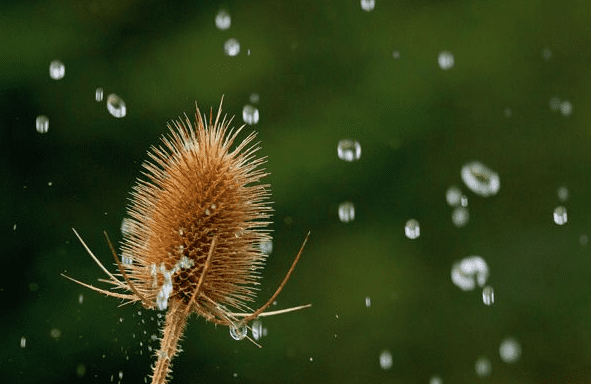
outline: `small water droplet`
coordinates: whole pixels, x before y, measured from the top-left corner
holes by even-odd
[[[460,201],[460,205],[463,207],[467,207],[468,205],[468,197],[464,195],[462,195]]]
[[[549,60],[552,56],[552,52],[549,48],[545,48],[542,53],[543,57],[545,60]]]
[[[494,290],[491,286],[487,286],[483,288],[482,295],[483,299],[483,303],[488,306],[492,305],[494,302]]]
[[[50,336],[55,339],[58,339],[61,335],[61,330],[60,330],[56,328],[52,328],[50,331]]]
[[[247,329],[246,325],[240,324],[234,324],[229,327],[231,337],[236,340],[241,340],[245,338],[247,334]]]
[[[461,177],[465,184],[471,191],[480,196],[485,197],[496,195],[498,193],[500,186],[500,179],[498,174],[483,164],[477,161],[473,161],[465,164],[461,170]]]
[[[561,104],[560,98],[554,97],[550,99],[549,104],[551,110],[554,111],[558,110],[560,108]]]
[[[567,220],[567,211],[565,207],[563,206],[559,206],[557,207],[556,207],[553,213],[554,222],[559,225],[563,225],[566,224]]]
[[[371,307],[371,299],[369,296],[365,298],[365,304],[367,308]]]
[[[361,154],[361,148],[359,142],[354,140],[349,139],[339,140],[337,147],[337,151],[339,159],[349,162],[355,161],[359,159]]]
[[[249,97],[249,101],[254,104],[256,104],[260,102],[260,95],[257,93],[252,93]]]
[[[230,14],[226,11],[224,10],[220,10],[216,15],[215,19],[215,23],[216,27],[220,30],[226,30],[230,28],[231,26],[231,18]]]
[[[83,294],[79,294],[78,298],[78,302],[79,304],[83,304],[84,297]]]
[[[573,106],[567,99],[560,104],[560,111],[563,116],[570,116],[572,112]]]
[[[490,375],[491,371],[491,365],[490,361],[486,358],[482,357],[477,360],[475,364],[475,368],[476,374],[480,377],[485,377]]]
[[[107,108],[110,114],[117,118],[121,118],[126,116],[126,105],[124,101],[120,97],[115,94],[110,94],[107,99]]]
[[[21,336],[20,343],[21,348],[25,348],[26,346],[26,337],[23,336],[22,338]]]
[[[392,57],[395,59],[399,59],[400,57],[400,52],[398,50],[394,50],[392,54]]]
[[[568,199],[569,193],[568,189],[564,186],[558,188],[557,193],[559,200],[564,202],[565,201]]]
[[[63,63],[59,60],[55,60],[50,63],[49,69],[50,77],[55,80],[59,80],[63,78],[65,74],[65,67]]]
[[[588,236],[586,234],[582,234],[579,239],[580,244],[583,246],[587,245],[588,241]]]
[[[429,384],[443,384],[443,383],[442,379],[438,376],[432,376],[430,379]]]
[[[259,110],[253,106],[248,104],[243,107],[242,116],[245,123],[249,125],[253,125],[258,123],[259,119]]]
[[[344,202],[340,204],[338,208],[338,212],[339,218],[341,222],[347,223],[354,220],[355,216],[355,211],[354,204],[351,202]]]
[[[411,239],[415,239],[419,237],[420,235],[420,228],[419,223],[416,219],[411,219],[406,222],[405,229],[405,234],[407,238]]]
[[[95,94],[95,99],[97,102],[101,102],[103,99],[103,88],[99,88],[101,87],[97,88],[96,87]]]
[[[272,240],[267,240],[260,243],[260,249],[263,254],[267,255],[271,254],[273,249],[273,245]]]
[[[380,367],[384,370],[388,370],[392,367],[393,361],[391,352],[388,350],[383,350],[380,354],[379,359]]]
[[[362,10],[366,11],[367,12],[373,11],[373,10],[375,7],[375,0],[361,0],[360,3]]]
[[[504,115],[506,118],[510,118],[512,115],[512,109],[510,108],[505,108],[504,111]]]
[[[39,133],[47,133],[48,129],[49,120],[47,116],[43,115],[39,115],[36,119],[36,131]]]
[[[441,51],[438,56],[438,63],[441,69],[446,70],[450,69],[454,67],[455,63],[454,55],[451,52],[447,51]]]
[[[80,363],[79,363],[76,368],[76,375],[80,378],[84,377],[86,373],[86,368],[84,364]]]
[[[252,331],[252,335],[254,339],[254,340],[258,340],[267,335],[267,329],[262,326],[262,322],[258,319],[254,321],[251,327]]]
[[[238,40],[234,38],[229,38],[224,44],[224,51],[227,56],[236,56],[239,54],[240,50],[240,44]]]
[[[521,345],[516,339],[512,338],[507,338],[501,342],[499,349],[499,353],[502,360],[506,363],[513,363],[520,359],[521,353]]]

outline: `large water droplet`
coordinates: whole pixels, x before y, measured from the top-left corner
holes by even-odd
[[[229,38],[224,44],[224,51],[226,55],[231,56],[235,56],[239,54],[240,50],[240,44],[238,40],[233,38]]]
[[[120,118],[126,116],[126,105],[124,101],[120,97],[115,94],[110,94],[107,99],[107,108],[111,115],[115,117]]]
[[[473,290],[477,284],[481,287],[485,285],[489,275],[489,269],[487,264],[483,258],[479,256],[471,256],[461,260],[461,261],[453,264],[451,272],[452,282],[464,291]]]
[[[43,115],[41,115],[36,118],[36,131],[39,133],[47,133],[48,129],[49,120],[47,116]]]
[[[50,77],[55,80],[58,80],[63,78],[65,74],[65,68],[64,64],[60,61],[59,60],[55,60],[50,63],[49,71],[50,75]]]
[[[373,11],[373,10],[375,7],[375,0],[361,0],[360,3],[362,10],[366,11],[367,12]]]
[[[393,361],[391,352],[388,350],[383,350],[380,355],[379,358],[380,367],[384,370],[388,370],[392,367]]]
[[[341,222],[347,223],[354,220],[355,216],[355,211],[354,204],[351,202],[344,202],[340,204],[338,208],[338,212],[339,218]]]
[[[499,349],[499,353],[502,360],[506,363],[513,363],[520,359],[521,353],[521,345],[516,339],[512,338],[507,338],[501,342]]]
[[[419,223],[416,219],[411,219],[406,222],[405,229],[405,234],[407,238],[411,239],[415,239],[419,237],[420,235],[420,228]]]
[[[446,70],[453,68],[455,63],[454,55],[451,52],[447,51],[441,51],[438,56],[438,63],[441,69]]]
[[[500,186],[500,179],[498,174],[483,164],[477,161],[473,161],[465,164],[461,170],[461,177],[467,187],[476,194],[485,197],[495,195],[498,193]]]
[[[247,326],[243,324],[234,324],[229,327],[231,337],[236,340],[241,340],[245,338],[247,334]]]
[[[247,124],[252,125],[257,124],[259,120],[259,110],[253,106],[248,104],[243,107],[243,109],[242,114],[244,122]]]
[[[567,211],[565,207],[563,206],[559,206],[557,207],[556,207],[553,213],[554,222],[559,225],[563,225],[566,224],[567,220]]]
[[[338,141],[337,149],[338,157],[343,160],[350,162],[354,161],[359,159],[361,154],[361,149],[360,145],[358,141],[347,139]]]
[[[230,14],[226,11],[224,10],[220,10],[216,15],[215,19],[215,23],[216,27],[220,30],[226,30],[230,28],[231,24],[231,18]]]

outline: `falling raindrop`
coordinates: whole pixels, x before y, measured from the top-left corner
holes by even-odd
[[[65,67],[63,63],[59,60],[55,60],[50,63],[49,71],[50,75],[51,78],[55,80],[59,80],[63,78],[65,74]]]
[[[379,358],[380,367],[384,370],[388,370],[392,367],[393,361],[391,352],[388,350],[383,350],[380,355]]]
[[[39,115],[36,119],[36,131],[39,133],[47,133],[48,129],[49,120],[47,116],[43,115]]]
[[[361,0],[360,4],[362,9],[367,12],[373,11],[373,10],[375,7],[375,0]]]
[[[419,237],[420,235],[420,228],[419,223],[416,219],[411,219],[406,222],[405,229],[405,234],[407,238],[411,239],[415,239]]]
[[[441,69],[446,70],[453,68],[455,63],[454,55],[451,52],[447,51],[441,51],[438,56],[438,63]]]
[[[469,219],[469,212],[467,208],[461,206],[456,208],[452,211],[452,222],[455,226],[459,228],[463,227],[468,223]]]
[[[257,124],[259,120],[259,110],[253,106],[248,104],[243,107],[243,109],[242,114],[244,122],[247,124],[252,125]]]
[[[246,325],[242,324],[234,324],[229,327],[231,337],[235,340],[241,340],[245,338],[247,334],[247,329]]]
[[[347,139],[339,140],[337,147],[337,151],[339,159],[350,162],[354,161],[359,159],[361,154],[361,148],[359,142],[354,140]]]
[[[235,56],[239,54],[240,50],[240,44],[237,39],[233,38],[229,38],[224,44],[224,51],[227,56]]]
[[[98,103],[99,102],[103,100],[103,88],[98,87],[100,88],[96,88],[95,93],[95,99]]]
[[[501,342],[499,349],[499,353],[502,360],[506,363],[513,363],[520,359],[521,353],[521,345],[516,339],[512,338],[507,338]]]
[[[107,98],[107,108],[110,114],[117,118],[121,118],[126,116],[126,105],[124,101],[120,97],[115,94],[110,94]]]
[[[230,14],[226,11],[224,10],[220,10],[216,15],[215,19],[215,23],[216,27],[220,30],[226,30],[230,28],[231,24],[231,18]]]
[[[487,286],[483,288],[482,295],[483,299],[483,303],[488,306],[492,305],[494,302],[494,290],[491,286]]]
[[[564,225],[567,221],[567,211],[565,207],[563,206],[560,206],[556,207],[553,213],[554,222],[559,225]]]
[[[253,338],[254,340],[258,340],[263,337],[267,335],[267,328],[262,327],[262,322],[258,319],[253,322],[253,323],[251,327],[252,331]]]
[[[489,275],[489,269],[485,260],[479,256],[471,256],[465,258],[458,262],[455,262],[452,267],[451,274],[453,284],[465,291],[473,290],[477,285],[481,287],[485,285]]]
[[[471,191],[480,196],[485,197],[496,195],[500,187],[500,179],[498,174],[483,164],[477,161],[473,161],[465,164],[461,170],[461,177],[465,184]]]
[[[354,220],[355,216],[355,211],[354,204],[351,202],[344,202],[340,204],[338,208],[338,212],[339,218],[341,222],[347,223]]]
[[[460,205],[463,207],[467,207],[468,205],[468,197],[464,195],[462,195],[460,201]]]
[[[476,374],[480,377],[486,377],[490,375],[491,371],[491,365],[490,361],[486,358],[482,357],[477,360],[475,364],[475,368]]]

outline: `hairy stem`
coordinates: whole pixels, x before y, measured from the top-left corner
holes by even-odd
[[[166,384],[170,372],[171,360],[179,351],[178,346],[182,334],[183,334],[189,313],[185,311],[184,304],[179,300],[171,300],[169,308],[166,317],[160,348],[157,353],[157,361],[153,371],[152,384]]]

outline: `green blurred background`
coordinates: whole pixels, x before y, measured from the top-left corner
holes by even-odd
[[[184,351],[173,362],[173,383],[280,383],[429,383],[436,375],[444,383],[589,383],[591,379],[591,260],[587,243],[591,214],[591,131],[589,123],[591,56],[591,8],[588,1],[377,1],[372,12],[363,10],[359,1],[280,1],[178,2],[101,0],[61,1],[6,2],[0,6],[0,231],[3,244],[0,260],[1,383],[142,383],[151,370],[157,313],[135,306],[118,307],[118,301],[84,289],[59,276],[63,272],[92,284],[104,276],[77,241],[70,227],[75,227],[107,266],[111,259],[102,230],[118,241],[129,193],[148,150],[166,130],[166,122],[198,106],[217,108],[224,94],[224,110],[242,125],[242,109],[253,93],[259,94],[260,123],[246,128],[258,130],[272,184],[274,205],[273,250],[264,273],[259,304],[274,292],[307,233],[313,231],[301,261],[278,301],[277,309],[312,302],[313,308],[263,320],[269,334],[260,340],[263,348],[231,339],[227,330],[192,317],[182,343]],[[487,261],[496,302],[484,306],[481,289],[464,292],[450,281],[453,262],[477,254]],[[497,196],[482,198],[470,192],[459,177],[462,164],[477,159],[500,174],[501,188]],[[454,227],[444,193],[452,185],[460,186],[469,200],[470,222],[463,228]],[[362,158],[350,164],[337,158],[337,142],[348,137],[361,142]],[[508,365],[499,356],[499,346],[508,336],[517,339],[523,352],[517,361]],[[117,119],[108,113],[105,102],[109,93],[117,93],[127,104],[127,116]],[[355,203],[355,221],[341,223],[337,211],[343,200]],[[422,235],[414,241],[405,237],[404,226],[410,217],[420,221]],[[49,63],[57,59],[65,64],[65,76],[60,81],[49,78]],[[220,31],[213,20],[221,9],[231,14],[231,28]],[[454,54],[455,67],[443,71],[436,60],[442,50]],[[567,225],[555,225],[551,212],[560,204],[568,209]],[[224,54],[224,44],[230,37],[240,41],[240,54],[232,57]],[[489,360],[492,372],[482,379],[474,369],[477,359]],[[49,118],[48,133],[37,133],[34,120],[41,114]],[[551,99],[569,102],[573,110],[551,108]],[[390,369],[381,368],[380,357],[385,350],[392,358]],[[562,185],[570,192],[564,203],[556,193]],[[104,88],[103,102],[94,101],[96,87]]]

